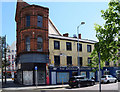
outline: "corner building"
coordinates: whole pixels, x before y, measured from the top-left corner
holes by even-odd
[[[48,8],[35,5],[30,5],[27,3],[21,0],[18,0],[17,2],[17,6],[15,19],[17,27],[16,34],[17,32],[17,44],[16,42],[17,48],[17,79],[20,84],[27,85],[34,85],[36,80],[35,71],[35,66],[37,66],[37,77],[38,85],[45,84],[46,84],[47,80],[46,81],[47,75],[47,64],[49,61],[48,55],[49,49],[48,44],[48,24],[49,10]]]

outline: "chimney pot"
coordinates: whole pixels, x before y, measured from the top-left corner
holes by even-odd
[[[79,39],[81,39],[81,34],[78,34]]]
[[[70,34],[67,33],[63,34],[63,36],[68,37],[68,35]]]

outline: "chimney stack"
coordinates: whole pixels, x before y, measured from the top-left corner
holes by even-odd
[[[63,36],[68,37],[68,35],[70,34],[67,33],[63,34]]]
[[[81,34],[78,34],[79,39],[81,39]]]

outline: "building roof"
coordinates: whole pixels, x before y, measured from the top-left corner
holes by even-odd
[[[55,35],[49,34],[49,38],[59,39],[64,40],[77,41],[78,41],[78,38],[68,37]],[[94,44],[94,43],[98,42],[97,41],[85,39],[79,39],[79,42],[90,43]]]
[[[61,36],[60,32],[58,30],[50,19],[50,17],[48,22],[49,28],[49,34],[53,35],[51,34],[56,35],[57,35]]]
[[[49,25],[48,23],[49,27],[49,37],[52,38],[58,39],[65,40],[78,41],[78,38],[68,37],[62,36],[58,30],[49,18]],[[79,39],[80,42],[91,43],[96,43],[97,41],[85,39]]]

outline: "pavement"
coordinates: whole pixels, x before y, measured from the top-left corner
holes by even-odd
[[[51,89],[62,88],[69,87],[69,85],[68,84],[58,85],[43,85],[37,86],[23,85],[15,83],[14,82],[13,80],[9,79],[7,79],[7,83],[2,85],[2,89],[5,90],[28,90],[41,89]]]

